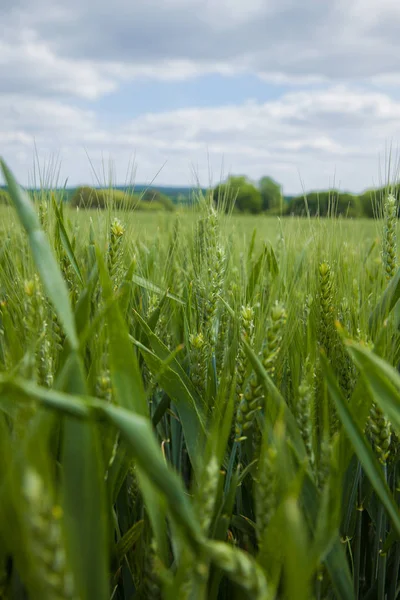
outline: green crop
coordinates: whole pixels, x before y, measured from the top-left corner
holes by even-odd
[[[107,600],[157,599],[223,600],[234,597],[263,600],[358,599],[394,600],[399,596],[400,538],[399,484],[400,416],[400,275],[396,246],[397,210],[394,197],[388,194],[382,220],[370,223],[337,219],[273,219],[228,215],[215,209],[211,193],[200,197],[196,211],[156,216],[113,210],[76,210],[62,205],[45,190],[33,203],[1,160],[12,204],[1,208],[0,255],[0,598]]]

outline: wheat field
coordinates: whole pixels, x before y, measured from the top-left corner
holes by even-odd
[[[0,211],[0,599],[165,600],[223,600],[229,598],[267,600],[354,599],[396,600],[400,590],[399,438],[400,434],[400,276],[397,253],[397,210],[395,198],[387,193],[380,221],[247,217],[227,216],[215,208],[211,195],[199,197],[198,209],[166,215],[99,211],[73,211],[45,191],[34,205],[4,162],[0,163],[14,205]]]

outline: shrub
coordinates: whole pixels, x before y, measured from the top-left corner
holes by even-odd
[[[106,205],[105,197],[102,191],[93,188],[88,186],[84,186],[77,188],[70,201],[72,207],[89,208],[97,208],[104,209]]]
[[[7,205],[11,204],[10,203],[10,199],[9,194],[6,190],[0,189],[0,204]]]
[[[162,193],[158,190],[154,189],[148,189],[140,195],[141,202],[150,203],[154,203],[158,206],[162,206],[166,210],[172,212],[175,208],[173,201],[169,197]]]
[[[173,204],[171,200],[162,194],[158,193],[154,194],[154,199],[152,199],[150,190],[141,197],[135,194],[116,189],[99,189],[86,186],[77,188],[71,199],[71,206],[76,207],[93,209],[104,209],[109,206],[118,210],[131,210],[154,211],[173,210]]]

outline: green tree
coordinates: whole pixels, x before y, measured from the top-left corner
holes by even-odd
[[[380,190],[367,189],[360,196],[360,200],[364,216],[369,218],[373,218],[376,216],[380,216],[382,208],[382,202]]]
[[[333,204],[332,208],[333,214],[338,215],[350,217],[359,217],[363,216],[363,210],[362,205],[360,200],[360,196],[347,193],[340,193],[334,195],[332,204]]]
[[[227,211],[231,210],[233,206],[241,212],[249,212],[254,214],[262,212],[262,199],[260,191],[244,176],[230,176],[225,183],[219,184],[214,190],[214,200],[218,205],[223,207]]]
[[[388,194],[392,192],[398,202],[399,210],[400,211],[400,185],[398,183],[394,185],[389,185],[376,189],[367,189],[359,196],[363,214],[363,216],[370,218],[382,218],[384,204]],[[397,215],[400,216],[400,212]]]
[[[281,187],[273,178],[266,176],[261,178],[259,182],[259,189],[261,194],[262,200],[262,209],[265,211],[271,210],[279,208],[281,200]]]
[[[355,217],[359,217],[364,215],[362,204],[359,196],[354,195],[347,193],[341,193],[336,190],[327,190],[329,191],[312,192],[291,199],[289,206],[289,214],[300,215],[304,216],[308,213],[312,216],[319,216],[323,217],[332,216]]]

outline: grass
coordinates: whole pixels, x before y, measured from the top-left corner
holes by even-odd
[[[156,598],[209,600],[232,598],[319,600],[332,598],[394,600],[399,594],[400,522],[398,499],[400,363],[399,324],[400,272],[397,267],[396,216],[390,198],[383,221],[313,220],[220,215],[205,196],[197,212],[160,215],[104,211],[73,211],[45,199],[34,207],[2,162],[14,206],[1,208],[0,292],[0,597],[107,599]]]

